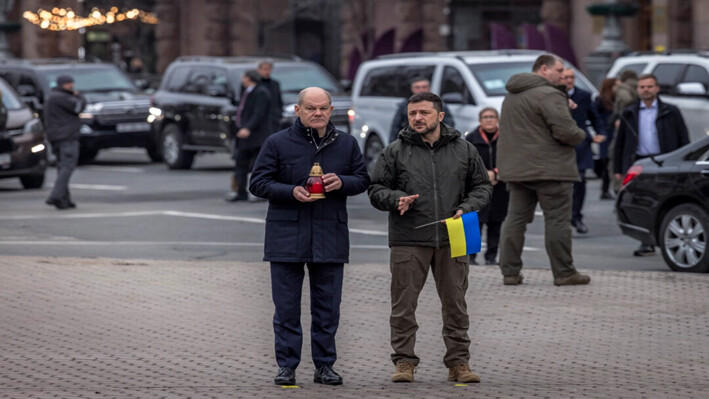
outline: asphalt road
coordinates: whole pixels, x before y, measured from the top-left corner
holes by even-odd
[[[71,190],[79,208],[62,212],[44,204],[55,176],[53,167],[48,171],[45,186],[42,190],[22,190],[18,179],[0,179],[0,255],[20,255],[70,257],[98,257],[130,259],[193,260],[199,259],[256,262],[262,259],[264,224],[267,202],[227,203],[222,198],[228,187],[232,164],[227,154],[202,155],[196,158],[193,170],[171,171],[162,164],[152,164],[142,149],[114,149],[102,151],[92,164],[80,166],[73,177]],[[625,271],[669,271],[660,255],[642,258],[632,257],[632,251],[639,243],[622,235],[616,224],[612,201],[599,201],[600,180],[589,180],[584,218],[591,231],[582,237],[574,232],[573,253],[577,268],[583,271],[597,269]],[[349,205],[351,238],[351,264],[376,263],[386,264],[388,258],[386,214],[372,208],[365,194],[350,199]],[[543,219],[540,212],[529,227],[523,260],[528,267],[549,268],[543,240]]]

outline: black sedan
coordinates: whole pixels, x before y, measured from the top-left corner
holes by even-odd
[[[706,247],[709,228],[709,136],[670,153],[637,161],[627,172],[616,203],[618,223],[624,234],[647,243],[660,246],[663,258],[672,270],[690,272],[709,272],[709,255]]]

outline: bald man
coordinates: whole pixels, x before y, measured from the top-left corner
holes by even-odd
[[[364,192],[370,182],[362,155],[354,137],[336,129],[330,121],[332,110],[330,93],[312,86],[300,92],[295,110],[297,118],[292,126],[274,134],[266,139],[256,160],[249,189],[253,194],[269,201],[266,225],[264,260],[270,262],[272,293],[275,310],[273,321],[276,358],[279,369],[274,380],[277,385],[294,385],[296,381],[295,370],[300,363],[303,334],[300,321],[302,284],[307,266],[310,284],[312,357],[315,364],[314,382],[329,385],[342,385],[342,377],[332,369],[336,359],[335,336],[338,328],[344,264],[349,262],[349,245],[346,202],[348,197]],[[312,198],[305,186],[314,163],[319,163],[323,171],[324,199]]]

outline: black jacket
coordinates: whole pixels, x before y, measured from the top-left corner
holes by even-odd
[[[575,86],[574,93],[570,97],[577,105],[576,109],[571,110],[571,115],[578,125],[586,134],[586,139],[575,147],[576,153],[576,160],[579,171],[593,168],[594,164],[593,155],[591,146],[593,139],[587,127],[587,121],[590,122],[594,129],[599,134],[603,134],[603,128],[600,124],[599,118],[596,112],[590,93]]]
[[[421,135],[407,128],[399,132],[399,139],[388,145],[380,155],[371,174],[371,183],[368,192],[371,204],[377,209],[389,212],[389,246],[407,246],[440,247],[449,244],[446,226],[440,223],[414,230],[416,226],[435,221],[452,217],[459,208],[464,213],[483,210],[489,204],[492,188],[486,170],[475,147],[461,137],[460,132],[441,123],[441,137],[432,147],[423,141]],[[402,216],[397,209],[400,196],[421,195]]]
[[[347,197],[359,194],[366,190],[369,180],[363,157],[356,141],[352,136],[337,130],[329,123],[326,136],[318,149],[312,141],[313,130],[303,126],[298,118],[292,127],[270,135],[264,143],[254,165],[249,190],[255,195],[269,200],[266,222],[264,261],[286,262],[347,263],[349,254],[348,217],[346,205]],[[326,198],[307,203],[298,202],[293,196],[293,188],[306,185],[312,165],[317,161],[325,173],[336,173],[343,183],[339,190],[325,193]]]
[[[613,174],[625,174],[636,160],[638,147],[638,133],[640,101],[624,109],[620,116],[620,125],[615,139],[613,159]],[[689,143],[688,131],[682,116],[678,108],[672,105],[664,103],[658,97],[658,113],[656,121],[656,126],[661,155],[673,151]]]
[[[391,143],[397,139],[399,132],[409,126],[407,112],[408,100],[403,100],[398,107],[395,114],[390,131],[390,138],[389,143]],[[445,104],[443,104],[442,110],[445,114],[442,122],[451,127],[454,127],[454,119],[451,112]]]
[[[84,109],[86,102],[82,96],[76,95],[72,92],[65,90],[59,87],[55,87],[50,92],[45,102],[43,114],[45,126],[45,134],[48,140],[53,143],[68,140],[79,140],[81,121],[78,115]]]
[[[269,112],[271,101],[269,91],[260,85],[258,85],[247,95],[241,115],[241,122],[237,129],[245,128],[249,129],[250,133],[249,137],[245,139],[237,139],[236,144],[238,148],[259,148],[269,134],[273,132],[269,116]],[[247,93],[244,91],[242,98]]]
[[[493,186],[490,204],[484,209],[479,211],[478,218],[481,223],[494,222],[503,222],[507,214],[509,199],[509,194],[506,189],[506,184],[498,180],[497,184]],[[489,143],[483,138],[480,126],[475,129],[466,136],[466,140],[475,146],[487,170],[497,172],[497,146],[498,138],[493,136]]]
[[[270,105],[269,116],[272,126],[271,126],[274,130],[280,130],[280,120],[282,116],[283,108],[283,103],[279,81],[268,78],[270,79],[262,79],[260,83],[262,87],[266,88],[270,95]]]

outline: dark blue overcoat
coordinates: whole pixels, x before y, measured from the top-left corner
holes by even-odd
[[[598,117],[590,93],[576,87],[573,94],[569,97],[578,105],[576,109],[571,110],[571,115],[578,125],[586,134],[586,139],[580,144],[575,147],[577,160],[577,166],[579,170],[592,169],[594,166],[593,154],[591,149],[592,137],[588,130],[587,122],[590,122],[596,132],[600,135],[604,133],[602,126],[600,126]]]
[[[267,216],[264,255],[264,261],[282,262],[347,263],[349,259],[349,233],[347,224],[348,218],[346,206],[347,197],[364,192],[369,184],[369,178],[361,152],[355,139],[346,133],[336,130],[332,124],[328,125],[325,139],[317,146],[313,139],[317,134],[313,129],[305,128],[298,118],[292,127],[270,135],[263,144],[254,166],[249,187],[251,193],[269,201]],[[343,181],[340,190],[325,193],[327,198],[307,203],[301,203],[292,196],[296,185],[305,186],[311,168],[316,161],[320,164],[324,173],[335,173]]]

